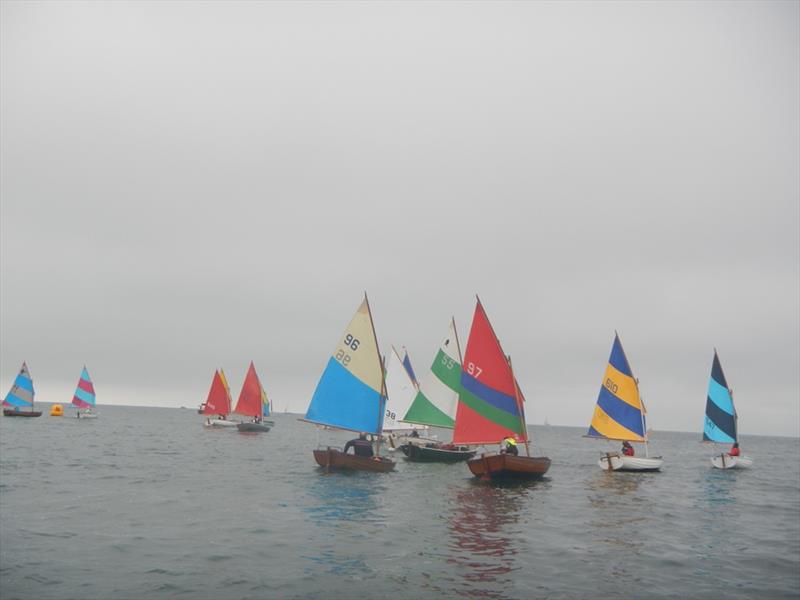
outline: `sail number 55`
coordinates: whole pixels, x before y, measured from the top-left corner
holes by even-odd
[[[482,369],[470,361],[468,364],[467,362],[467,370],[468,374],[472,375],[476,378],[478,378],[482,372]]]

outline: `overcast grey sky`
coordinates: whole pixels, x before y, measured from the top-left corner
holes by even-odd
[[[82,365],[87,364],[102,403],[195,406],[204,400],[215,368],[224,367],[236,396],[251,358],[278,410],[304,411],[329,355],[367,289],[382,350],[406,344],[418,373],[427,369],[454,314],[464,346],[477,292],[526,391],[528,422],[588,426],[614,336],[618,330],[650,411],[651,427],[700,432],[713,351],[717,347],[736,400],[742,433],[800,435],[800,34],[798,2],[458,3],[2,2],[2,9],[2,105],[0,229],[0,392],[5,395],[22,360],[28,361],[40,400],[69,402]]]

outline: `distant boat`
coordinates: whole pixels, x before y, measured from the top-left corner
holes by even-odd
[[[350,322],[328,362],[314,393],[304,420],[318,425],[376,435],[379,441],[382,429],[385,401],[384,373],[367,294]],[[327,469],[360,470],[386,472],[395,468],[394,460],[377,455],[370,457],[347,454],[336,448],[314,449],[314,458],[318,465]]]
[[[405,416],[404,421],[420,424],[452,429],[455,423],[462,369],[462,358],[454,319],[452,319],[447,334],[442,342],[431,367],[420,383],[419,388],[412,404]],[[467,460],[476,454],[476,450],[465,446],[457,446],[451,443],[443,443],[433,440],[406,438],[406,442],[400,446],[409,461],[416,462],[440,462],[453,463]]]
[[[239,431],[246,432],[268,432],[274,423],[263,420],[265,403],[267,414],[269,414],[269,406],[266,394],[261,384],[252,361],[250,365],[241,389],[234,413],[250,417],[252,421],[242,422],[237,425]]]
[[[1,404],[5,407],[2,413],[6,416],[19,417],[40,417],[43,411],[34,411],[34,399],[35,393],[32,380],[27,366],[24,361],[22,366],[9,392]],[[28,411],[19,410],[27,407]]]
[[[515,377],[510,359],[504,352],[478,297],[462,366],[461,383],[453,440],[454,444],[469,445],[480,445],[499,444],[505,439],[510,437],[525,445],[526,457],[508,453],[485,453],[466,462],[471,472],[482,479],[530,479],[542,477],[548,470],[551,462],[548,457],[531,457],[524,410],[524,398]]]
[[[733,394],[727,383],[716,349],[715,349],[708,389],[704,422],[703,441],[730,444],[738,443],[738,416],[733,403]],[[745,468],[752,466],[753,460],[745,455],[733,456],[725,452],[711,458],[712,466],[722,469]]]
[[[96,419],[98,415],[92,411],[96,405],[96,397],[93,383],[85,366],[82,371],[71,403],[77,408],[76,414],[76,418],[85,419]],[[85,410],[81,414],[81,409]]]
[[[239,424],[235,421],[228,419],[231,411],[231,396],[223,371],[220,369],[215,371],[206,402],[203,403],[203,412],[206,416],[205,426],[231,428]]]
[[[608,452],[597,462],[601,469],[612,471],[658,471],[664,462],[661,457],[649,457],[647,444],[646,411],[638,387],[638,380],[634,378],[632,371],[618,335],[615,331],[615,338],[591,423],[586,436],[600,439],[645,443],[645,457],[627,456],[617,452]]]

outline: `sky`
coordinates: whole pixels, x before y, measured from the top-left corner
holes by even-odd
[[[195,407],[205,399],[215,368],[224,368],[235,397],[252,359],[277,411],[304,412],[337,341],[367,290],[381,349],[406,346],[418,375],[427,370],[454,315],[464,347],[478,294],[526,394],[528,422],[588,427],[614,337],[618,331],[656,430],[701,431],[714,347],[736,398],[740,433],[800,436],[800,2],[410,2],[5,2],[0,3],[0,385],[4,395],[23,360],[32,372],[39,402],[69,402],[83,365],[90,370],[100,403]]]

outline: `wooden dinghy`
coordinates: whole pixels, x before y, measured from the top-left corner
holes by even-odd
[[[41,417],[42,411],[34,411],[34,399],[35,393],[32,380],[27,365],[23,362],[22,366],[9,392],[2,403],[4,407],[3,414],[9,417]],[[23,412],[22,408],[29,408]]]
[[[360,432],[374,435],[378,446],[374,457],[354,456],[332,447],[314,449],[314,458],[319,466],[332,470],[362,470],[374,472],[393,471],[395,464],[391,459],[379,456],[386,395],[385,374],[366,293],[363,300],[334,350],[320,379],[303,420],[319,426]]]
[[[464,461],[474,457],[477,451],[465,446],[456,446],[449,444],[431,444],[421,445],[408,443],[401,445],[400,448],[408,460],[412,462],[435,462],[452,463]]]
[[[537,479],[546,474],[552,461],[547,457],[518,456],[507,454],[484,453],[480,457],[470,460],[467,464],[472,474],[485,480],[512,479]]]
[[[317,449],[313,451],[314,457],[318,465],[328,470],[355,470],[381,472],[385,472],[392,471],[395,467],[395,462],[387,457],[376,456],[370,457],[363,457],[344,453],[338,449],[329,447],[325,449]]]

